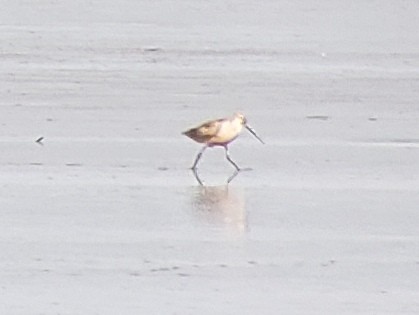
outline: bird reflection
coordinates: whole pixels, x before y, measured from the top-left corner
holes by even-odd
[[[233,181],[242,171],[247,171],[252,169],[239,169],[241,170],[236,170],[227,178],[226,183],[227,185]],[[199,175],[198,170],[196,169],[192,169],[192,171],[194,175],[195,178],[199,184],[199,185],[204,186],[204,182]]]
[[[193,188],[196,189],[194,196],[193,195],[192,207],[196,214],[211,224],[220,224],[241,234],[247,230],[247,218],[246,214],[244,194],[242,189],[235,187],[233,188],[226,185],[221,186],[198,186]]]

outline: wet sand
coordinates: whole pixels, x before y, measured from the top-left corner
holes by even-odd
[[[0,314],[417,314],[419,310],[419,97],[418,4],[411,2],[376,1],[340,4],[328,0],[314,3],[274,1],[231,3],[227,2],[113,1],[42,1],[36,4],[21,0],[7,2],[0,14],[1,65],[0,110],[0,303]],[[235,170],[224,159],[223,149],[207,150],[200,166],[200,178],[207,184],[201,188],[189,169],[200,146],[180,133],[204,120],[226,116],[236,111],[243,111],[266,145],[244,133],[230,148],[233,159],[241,166],[254,169],[238,174],[228,187],[225,183]]]

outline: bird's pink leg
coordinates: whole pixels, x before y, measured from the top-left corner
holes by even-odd
[[[192,167],[191,168],[192,170],[196,170],[197,169],[197,165],[202,156],[204,151],[205,151],[208,146],[209,145],[205,145],[199,152],[196,157]]]
[[[225,147],[224,145],[225,151],[226,159],[235,167],[237,171],[240,171],[241,170],[239,166],[230,158],[228,148],[226,144]]]

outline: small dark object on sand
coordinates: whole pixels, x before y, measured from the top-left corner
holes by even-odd
[[[35,142],[39,144],[43,145],[42,140],[43,142],[44,137],[39,137]]]

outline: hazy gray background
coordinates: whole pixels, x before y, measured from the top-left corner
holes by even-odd
[[[419,314],[419,306],[419,4],[415,1],[138,1],[0,1],[0,253],[0,314]],[[220,149],[208,150],[201,163],[201,176],[209,185],[201,189],[188,169],[200,147],[179,133],[203,121],[229,115],[241,110],[267,144],[263,146],[246,133],[231,146],[231,155],[242,167],[252,167],[254,171],[241,173],[228,188],[224,184],[232,172]],[[44,136],[43,146],[34,142],[39,136]]]

